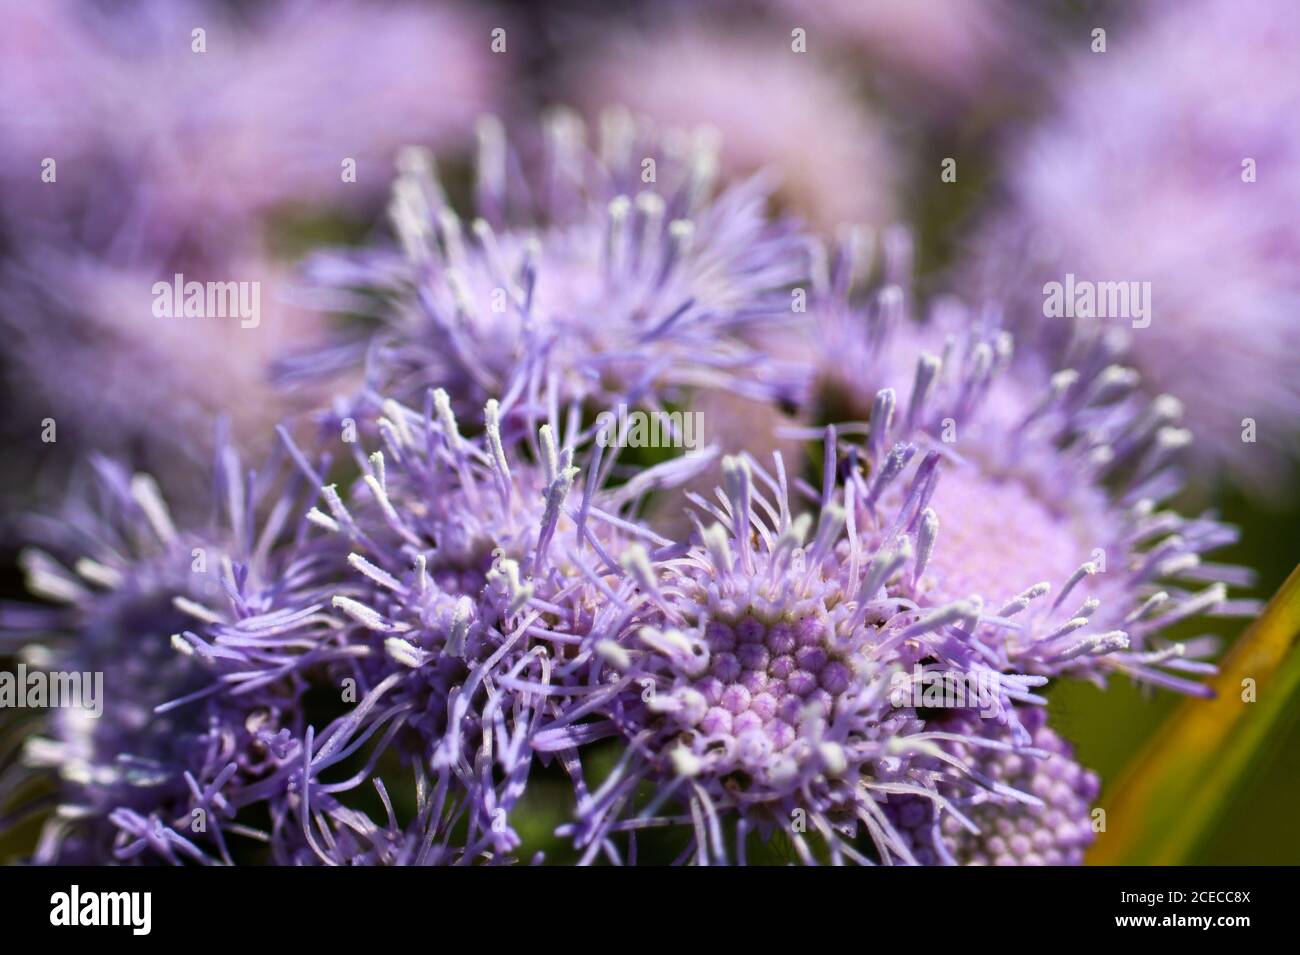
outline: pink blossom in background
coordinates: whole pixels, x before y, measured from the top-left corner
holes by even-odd
[[[0,273],[0,310],[7,316],[6,351],[28,417],[52,416],[60,428],[59,437],[106,451],[189,452],[190,459],[205,460],[218,416],[228,418],[232,437],[245,447],[260,448],[274,440],[273,427],[295,406],[269,383],[268,364],[290,344],[307,338],[320,324],[317,314],[292,302],[292,279],[286,267],[251,253],[206,269],[185,269],[184,281],[257,283],[256,315],[185,315],[183,299],[160,317],[156,312],[155,282],[174,283],[172,270],[113,267],[82,254],[46,249],[25,262],[12,264]],[[34,435],[37,425],[29,421],[26,431]]]
[[[1280,1],[1252,4],[1250,17],[1234,2],[1175,3],[1152,7],[1147,21],[1110,30],[1106,54],[1092,54],[1085,39],[1060,80],[1061,109],[1014,150],[1005,176],[1013,203],[989,236],[1008,267],[1024,274],[1016,281],[1030,321],[1060,321],[1042,317],[1043,284],[1067,276],[1094,282],[1150,282],[1150,319],[1110,318],[1103,328],[1144,376],[1148,389],[1170,393],[1181,402],[1202,461],[1212,460],[1256,479],[1278,471],[1284,447],[1294,449],[1300,405],[1300,340],[1296,334],[1300,305],[1300,219],[1300,68],[1300,6]],[[1257,443],[1243,441],[1247,418],[1255,422]],[[1245,181],[1252,161],[1256,181]]]
[[[724,162],[731,173],[771,168],[780,178],[780,196],[821,229],[832,229],[844,223],[886,224],[895,217],[900,160],[880,117],[854,93],[854,77],[837,70],[825,56],[792,52],[789,32],[771,25],[761,31],[725,26],[696,26],[649,32],[628,31],[605,42],[567,75],[570,95],[592,113],[609,104],[619,104],[662,123],[682,127],[716,127],[725,143]]]
[[[6,29],[0,35],[0,127],[5,130],[1,182],[20,194],[41,188],[39,161],[48,156],[59,162],[58,190],[79,197],[128,185],[149,202],[151,230],[199,224],[207,217],[242,217],[293,200],[337,205],[384,194],[390,177],[392,152],[411,141],[446,149],[463,145],[471,136],[474,117],[493,103],[502,77],[489,47],[491,24],[463,8],[447,4],[369,3],[352,0],[312,3],[289,0],[241,8],[205,0],[152,0],[111,10],[67,0],[34,3],[0,2]],[[358,161],[357,183],[343,183],[341,162],[348,157]],[[206,52],[193,52],[194,29],[203,29]]]
[[[35,3],[0,1],[0,196],[0,229],[10,234],[16,260],[0,276],[1,321],[19,409],[14,426],[28,437],[45,414],[54,414],[69,435],[99,448],[206,448],[217,415],[232,417],[235,439],[265,442],[289,406],[266,385],[269,361],[320,325],[307,309],[288,309],[280,298],[288,267],[271,259],[264,231],[271,214],[289,205],[327,214],[342,210],[377,215],[390,184],[395,150],[412,141],[457,154],[470,152],[475,117],[495,103],[506,67],[490,51],[491,22],[461,5],[337,0],[234,5],[206,0],[153,1],[113,6],[57,0]],[[151,313],[151,287],[177,273],[195,281],[260,281],[263,317],[257,329],[226,318],[158,318]],[[56,161],[54,182],[41,180],[46,157]],[[344,181],[344,159],[356,160],[355,182]]]
[[[925,100],[927,106],[961,106],[993,91],[1006,91],[1036,60],[1035,39],[1040,30],[1035,12],[1025,5],[1016,7],[999,0],[768,0],[774,20],[793,29],[800,26],[808,32],[810,48],[842,47],[855,51],[854,64],[872,69],[896,86],[898,95],[910,101]]]

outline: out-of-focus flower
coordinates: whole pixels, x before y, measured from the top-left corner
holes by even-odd
[[[1300,344],[1294,331],[1300,291],[1295,263],[1300,251],[1300,229],[1292,212],[1300,202],[1300,132],[1292,118],[1300,106],[1300,76],[1293,66],[1300,41],[1300,10],[1285,1],[1254,4],[1247,15],[1233,2],[1155,4],[1102,56],[1081,49],[1062,74],[1060,109],[1013,152],[1007,176],[1011,205],[984,240],[1008,259],[1031,319],[1058,340],[1070,331],[1117,340],[1150,388],[1176,395],[1196,436],[1192,454],[1253,480],[1277,478],[1285,451],[1295,452],[1300,414]],[[1044,317],[1049,282],[1057,283],[1066,317]]]
[[[866,56],[868,65],[897,95],[925,102],[936,111],[946,112],[1004,96],[1038,58],[1035,39],[1040,30],[1034,23],[1034,13],[999,0],[974,3],[946,0],[766,0],[777,23],[807,30],[809,50],[846,47]]]
[[[206,0],[153,0],[113,5],[52,0],[38,4],[2,2],[0,41],[0,231],[14,261],[0,277],[0,326],[11,344],[5,355],[14,411],[6,438],[42,448],[32,459],[50,463],[52,446],[35,443],[47,418],[53,418],[63,444],[134,455],[161,475],[184,457],[206,457],[216,415],[228,416],[236,439],[250,450],[264,450],[273,424],[294,406],[267,386],[267,358],[311,337],[311,311],[286,304],[286,283],[264,234],[271,213],[313,203],[313,213],[352,209],[383,196],[394,152],[401,143],[426,142],[449,150],[472,144],[472,118],[494,100],[500,80],[486,22],[460,6],[290,0],[234,5]],[[257,286],[262,313],[255,328],[239,317],[182,314],[158,316],[151,288],[180,274],[188,281]]]
[[[79,677],[83,696],[50,709],[43,731],[28,737],[20,763],[7,769],[4,790],[34,773],[52,772],[54,794],[26,805],[26,812],[52,807],[34,857],[36,862],[98,864],[134,859],[231,861],[231,837],[268,838],[235,819],[240,809],[263,798],[258,789],[295,766],[284,746],[302,728],[301,679],[296,675],[303,656],[286,648],[312,646],[306,659],[328,658],[330,621],[320,612],[323,584],[332,565],[326,542],[308,542],[302,532],[302,481],[245,474],[230,446],[221,441],[214,488],[216,507],[211,523],[178,524],[153,479],[98,458],[91,485],[71,496],[59,517],[32,519],[33,538],[42,544],[21,557],[30,590],[57,607],[6,608],[4,646],[58,679]]]
[[[41,218],[61,196],[93,204],[92,219],[107,216],[125,190],[148,213],[140,219],[144,238],[164,249],[181,234],[201,233],[209,241],[221,242],[225,225],[291,200],[341,205],[382,193],[394,149],[409,141],[452,147],[494,98],[500,80],[489,47],[489,25],[454,5],[369,4],[345,0],[318,3],[287,0],[238,7],[206,0],[152,0],[109,7],[63,0],[4,3],[5,30],[0,40],[0,126],[5,132],[3,174],[9,204]],[[47,156],[57,163],[57,182],[43,184],[41,163]],[[356,160],[355,182],[344,182],[344,160]]]
[[[645,33],[627,32],[602,41],[589,59],[576,62],[567,77],[570,94],[592,112],[614,102],[670,126],[718,129],[725,143],[724,166],[731,173],[768,169],[779,175],[779,197],[818,226],[830,232],[846,221],[884,225],[897,214],[896,197],[900,174],[897,150],[870,105],[854,94],[854,79],[822,56],[793,52],[789,32],[737,29],[734,24],[709,26],[695,24]]]
[[[13,387],[24,419],[24,439],[34,445],[46,419],[52,419],[57,440],[114,454],[136,454],[153,469],[171,476],[184,461],[193,464],[208,457],[214,422],[221,416],[230,422],[232,438],[243,448],[265,451],[272,443],[274,426],[299,400],[271,386],[272,360],[319,328],[317,315],[294,303],[287,268],[257,254],[177,271],[159,266],[115,267],[84,253],[40,246],[0,270],[0,306]]]
[[[557,112],[546,123],[543,174],[524,182],[498,120],[481,121],[476,218],[467,226],[447,203],[428,153],[405,153],[390,212],[403,248],[320,256],[312,272],[323,285],[365,293],[337,299],[338,308],[379,319],[379,326],[342,334],[335,344],[284,364],[286,378],[319,380],[335,370],[365,364],[369,392],[418,404],[428,387],[444,387],[458,413],[472,415],[489,398],[499,398],[504,417],[541,416],[548,390],[563,404],[580,400],[600,410],[622,402],[658,408],[693,389],[725,388],[763,399],[792,392],[800,383],[784,376],[783,363],[749,344],[745,333],[790,315],[788,285],[801,267],[794,234],[765,218],[766,188],[755,179],[712,195],[718,159],[712,138],[686,134],[653,135],[622,111],[604,115],[598,147],[589,150],[582,123],[570,112]]]

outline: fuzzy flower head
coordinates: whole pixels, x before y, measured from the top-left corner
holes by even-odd
[[[924,571],[929,545],[919,509],[927,475],[914,478],[907,502],[866,525],[856,485],[840,484],[833,432],[818,517],[791,515],[790,491],[779,455],[773,476],[744,458],[726,458],[720,506],[698,501],[711,523],[686,553],[653,566],[644,554],[628,553],[628,568],[659,620],[602,639],[594,647],[613,685],[625,688],[606,708],[606,717],[627,738],[627,753],[608,782],[578,804],[579,821],[567,829],[588,853],[619,857],[613,835],[645,825],[680,822],[694,829],[689,855],[700,861],[745,858],[748,833],[788,832],[797,857],[808,863],[824,852],[833,862],[916,861],[880,806],[892,794],[911,794],[942,807],[946,801],[917,759],[936,750],[919,708],[895,695],[899,674],[917,666],[934,666],[995,685],[988,712],[1027,746],[1028,734],[1017,727],[1013,701],[1042,702],[1030,692],[1044,678],[990,671],[978,647],[959,635],[975,632],[981,607],[967,600],[927,612],[912,597]],[[658,785],[648,806],[632,803],[638,786],[648,778]],[[666,805],[684,806],[686,816],[673,816]],[[1001,784],[983,779],[996,793]]]
[[[1009,183],[1011,205],[986,239],[1009,259],[999,285],[1023,288],[1026,321],[1059,343],[1072,335],[1115,337],[1152,392],[1168,392],[1182,402],[1197,439],[1190,452],[1200,464],[1214,463],[1252,480],[1278,476],[1286,456],[1294,453],[1300,409],[1300,347],[1293,329],[1300,289],[1295,263],[1300,237],[1293,210],[1300,201],[1300,132],[1293,120],[1300,93],[1293,57],[1300,42],[1300,11],[1284,0],[1255,4],[1246,17],[1236,3],[1212,1],[1147,5],[1122,45],[1101,57],[1079,51],[1071,61],[1057,116],[1019,145]],[[1058,307],[1045,304],[1052,295],[1070,298]],[[1127,291],[1128,309],[1113,290]]]
[[[619,838],[645,826],[682,824],[693,834],[683,859],[714,861],[745,857],[751,832],[765,841],[782,831],[801,861],[973,861],[1014,855],[1032,863],[1036,852],[1003,846],[1002,816],[1052,858],[1076,862],[1089,834],[1081,821],[1096,784],[1049,758],[1061,748],[1035,715],[1035,689],[1059,674],[1103,680],[1112,673],[1194,694],[1208,666],[1189,659],[1206,646],[1171,644],[1159,635],[1170,623],[1209,610],[1228,611],[1222,583],[1194,593],[1176,589],[1171,581],[1197,565],[1182,555],[1215,540],[1216,524],[1187,521],[1169,541],[1130,551],[1114,584],[1097,565],[1061,563],[1062,581],[1031,581],[1057,558],[1050,545],[1063,534],[1052,511],[1024,511],[1020,520],[1044,522],[1001,568],[1032,582],[1022,590],[982,570],[1000,544],[970,533],[968,512],[995,505],[1017,515],[1007,499],[977,496],[1035,475],[964,473],[965,460],[941,449],[937,428],[943,419],[971,420],[1011,357],[978,338],[968,352],[953,348],[950,376],[938,362],[921,361],[918,385],[903,404],[888,387],[876,392],[868,425],[825,434],[822,488],[788,482],[779,455],[773,475],[743,457],[725,459],[718,504],[695,500],[707,516],[680,557],[670,550],[654,561],[632,548],[624,559],[642,610],[615,633],[593,631],[601,681],[619,690],[601,709],[606,729],[591,728],[589,739],[617,729],[628,749],[613,774],[593,793],[579,787],[578,821],[563,829],[587,855],[619,860],[636,845]],[[937,716],[916,692],[935,677],[988,688],[978,719]],[[1117,525],[1143,541],[1180,518],[1138,506],[1132,514],[1117,508]],[[955,849],[918,842],[917,826],[940,824]],[[818,517],[792,517],[791,493],[819,502]],[[983,435],[1005,454],[1023,437],[1014,430]],[[1048,399],[1010,419],[1020,424],[1046,413],[1056,399]],[[655,783],[648,803],[637,796],[646,780]],[[894,815],[913,801],[929,808]],[[1047,760],[1048,775],[1025,768]]]
[[[946,778],[938,786],[947,793],[955,810],[941,817],[930,802],[906,795],[887,804],[887,815],[904,834],[918,863],[925,865],[1082,865],[1084,852],[1095,838],[1090,807],[1101,789],[1097,776],[1074,761],[1072,748],[1045,724],[1043,709],[1026,709],[1023,721],[1032,734],[1032,748],[971,747],[959,737],[970,732],[996,740],[998,725],[985,721],[983,725],[959,712],[944,725],[955,737],[940,744],[947,755],[970,764],[975,776],[999,780],[1015,792],[1013,796],[992,794],[986,789],[969,786],[968,781],[937,762]]]
[[[892,282],[873,295],[859,295],[863,243],[851,239],[828,255],[814,255],[807,348],[788,352],[805,358],[821,411],[845,408],[848,422],[824,432],[820,489],[787,480],[780,457],[770,476],[745,457],[726,459],[718,501],[694,500],[705,515],[685,552],[655,561],[628,555],[645,614],[595,644],[603,682],[622,689],[602,711],[629,747],[613,775],[594,793],[580,787],[578,821],[564,830],[592,858],[621,859],[638,827],[676,822],[690,827],[692,838],[682,858],[703,861],[745,856],[747,834],[786,831],[799,859],[918,861],[914,847],[928,860],[1039,858],[1002,845],[997,805],[1063,860],[1077,861],[1088,834],[1077,826],[1092,784],[1066,767],[1058,780],[1024,769],[1060,747],[1024,716],[1043,701],[1032,689],[1066,675],[1102,682],[1114,674],[1188,693],[1203,693],[1211,640],[1169,641],[1166,628],[1202,613],[1250,614],[1251,604],[1227,599],[1227,584],[1249,582],[1240,569],[1202,563],[1200,555],[1233,540],[1232,530],[1209,518],[1186,518],[1157,504],[1181,487],[1173,456],[1184,441],[1175,402],[1142,398],[1134,373],[1093,350],[1080,355],[1079,367],[1046,373],[1031,361],[1015,365],[1013,343],[991,310],[977,317],[948,302],[926,324],[910,323],[911,292]],[[954,722],[907,695],[887,692],[943,675],[990,681],[990,700],[980,722]],[[910,272],[906,238],[892,233],[884,243],[887,276]],[[949,849],[916,842],[915,826],[931,823],[966,834]],[[792,494],[818,503],[817,518],[793,518]],[[897,817],[881,808],[916,799],[929,808]],[[655,782],[648,804],[636,798],[646,780]],[[791,818],[806,819],[808,829],[789,831]]]
[[[26,647],[24,655],[43,670],[100,675],[103,687],[102,716],[77,707],[53,709],[44,730],[28,740],[22,761],[27,770],[51,770],[56,776],[57,806],[44,828],[37,861],[98,863],[142,857],[230,860],[226,833],[254,780],[274,770],[281,726],[295,721],[295,682],[284,677],[287,656],[277,650],[283,633],[293,628],[301,642],[327,631],[327,623],[310,601],[322,564],[293,529],[293,488],[272,494],[267,483],[244,476],[232,451],[221,455],[217,478],[218,516],[211,524],[178,525],[153,479],[100,459],[92,492],[73,498],[61,518],[36,521],[36,533],[48,548],[25,551],[23,564],[31,591],[62,607],[32,611],[15,624],[36,625],[51,636],[46,643]]]
[[[706,134],[652,135],[621,111],[604,115],[598,147],[586,146],[584,125],[563,110],[552,115],[545,128],[543,175],[524,181],[499,120],[482,119],[476,195],[478,217],[466,223],[448,204],[428,153],[410,150],[402,156],[390,211],[402,251],[318,259],[314,272],[327,285],[367,290],[384,300],[374,340],[345,341],[285,365],[289,377],[316,376],[363,359],[371,391],[417,404],[430,386],[446,389],[458,414],[475,414],[489,397],[500,399],[503,415],[512,419],[553,388],[561,404],[576,400],[607,408],[621,401],[654,406],[685,388],[731,387],[763,397],[792,384],[781,381],[779,364],[747,345],[741,331],[789,313],[783,286],[792,280],[797,263],[786,229],[769,224],[764,215],[765,186],[757,179],[713,195],[718,145]],[[374,305],[342,295],[339,306],[364,314]]]
[[[923,522],[929,549],[927,576],[919,581],[918,600],[934,606],[978,596],[991,626],[1006,631],[989,645],[1014,669],[1053,675],[1067,673],[1099,679],[1114,671],[1183,691],[1207,692],[1198,682],[1210,667],[1192,659],[1213,649],[1211,640],[1168,643],[1161,631],[1196,614],[1250,615],[1253,603],[1227,600],[1227,587],[1251,582],[1243,569],[1202,563],[1202,555],[1234,541],[1236,532],[1209,516],[1189,518],[1160,506],[1183,486],[1176,459],[1191,435],[1178,425],[1182,406],[1171,398],[1146,399],[1137,388],[1138,376],[1109,353],[1086,350],[1075,367],[1051,371],[1032,354],[1015,363],[1012,340],[991,310],[974,317],[954,302],[940,302],[926,324],[910,322],[911,294],[904,285],[889,284],[864,300],[853,291],[859,260],[848,243],[818,272],[808,333],[814,345],[809,358],[822,409],[868,423],[842,429],[867,435],[855,453],[865,459],[869,500],[892,502],[907,493],[892,477],[930,470]],[[885,274],[906,275],[904,245],[886,241],[897,259]]]
[[[496,399],[485,404],[479,438],[465,438],[447,391],[430,392],[422,414],[389,399],[376,426],[381,450],[356,456],[361,476],[346,493],[329,484],[307,519],[350,550],[331,603],[338,626],[339,657],[330,666],[333,682],[353,681],[361,702],[345,737],[360,742],[371,737],[429,778],[427,785],[469,829],[457,851],[462,858],[509,853],[520,844],[509,818],[532,769],[535,739],[543,718],[554,717],[582,666],[570,659],[591,630],[612,627],[619,610],[607,600],[622,551],[634,544],[656,550],[671,543],[630,519],[646,490],[677,485],[709,462],[707,453],[646,470],[617,487],[604,488],[608,461],[600,444],[582,454],[588,477],[573,462],[588,436],[567,426],[577,421],[576,413],[513,437],[505,435]]]

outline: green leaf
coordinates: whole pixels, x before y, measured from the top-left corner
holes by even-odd
[[[1300,571],[1298,567],[1222,662],[1219,675],[1213,680],[1216,698],[1186,700],[1130,766],[1106,804],[1106,829],[1087,858],[1090,864],[1137,865],[1186,864],[1215,825],[1267,738],[1300,703]],[[1255,702],[1247,701],[1249,681],[1253,681]]]

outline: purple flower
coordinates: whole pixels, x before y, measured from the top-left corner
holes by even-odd
[[[393,152],[412,139],[452,151],[467,145],[473,117],[493,102],[502,79],[485,20],[458,5],[287,0],[236,6],[212,0],[149,0],[115,5],[54,0],[39,4],[5,3],[0,76],[0,228],[13,248],[13,262],[0,271],[0,325],[7,341],[16,412],[9,440],[28,440],[53,418],[64,444],[121,454],[147,449],[142,465],[168,479],[178,459],[206,460],[214,418],[228,416],[241,447],[261,453],[276,421],[297,407],[269,386],[268,359],[318,335],[315,313],[289,300],[283,265],[274,261],[265,229],[274,217],[292,222],[309,202],[312,215],[370,214],[386,188]],[[183,314],[180,303],[160,316],[152,289],[181,273],[187,282],[236,284],[259,294],[259,314]]]
[[[1285,0],[1258,4],[1244,17],[1236,3],[1153,4],[1104,56],[1081,50],[1066,63],[1059,108],[1043,126],[1025,136],[1011,157],[1010,206],[984,239],[1005,260],[1001,287],[1022,288],[1026,322],[1061,340],[1073,332],[1116,339],[1153,393],[1166,392],[1180,400],[1197,437],[1191,449],[1197,463],[1225,467],[1244,479],[1276,485],[1296,447],[1300,391],[1294,371],[1300,360],[1293,319],[1300,292],[1295,265],[1300,235],[1292,210],[1300,199],[1300,133],[1292,119],[1300,90],[1293,54],[1300,41],[1300,14]]]
[[[33,537],[44,545],[26,550],[21,558],[31,592],[60,606],[11,611],[6,626],[47,635],[22,651],[33,666],[103,681],[98,717],[86,705],[53,708],[42,731],[28,738],[15,779],[44,770],[53,773],[54,795],[19,811],[55,810],[44,825],[35,861],[98,863],[147,857],[168,860],[231,861],[231,836],[266,837],[236,820],[238,810],[257,799],[249,791],[280,769],[285,734],[301,725],[299,661],[286,647],[327,642],[328,622],[319,611],[322,574],[331,565],[322,546],[305,542],[299,521],[302,481],[244,474],[237,458],[224,443],[217,463],[213,519],[178,521],[152,478],[97,459],[93,479],[55,518],[33,519]]]
[[[999,737],[997,724],[974,721],[960,714],[938,726],[955,737],[940,743],[945,758],[931,761],[941,789],[950,799],[951,812],[939,817],[930,801],[908,796],[887,803],[887,814],[908,841],[914,857],[922,864],[995,865],[1082,865],[1084,852],[1094,839],[1092,804],[1100,789],[1097,776],[1074,761],[1071,747],[1046,725],[1043,709],[1026,709],[1022,723],[1032,734],[1032,748],[972,747],[960,737],[971,733],[994,741]],[[953,771],[950,759],[962,762],[973,776],[998,780],[1016,792],[997,796],[982,788],[970,786],[965,776]]]
[[[1086,352],[1079,370],[1041,371],[1032,355],[1013,365],[1012,340],[989,313],[976,318],[947,302],[927,326],[908,323],[909,294],[891,284],[863,306],[854,291],[862,247],[848,244],[815,268],[806,357],[823,404],[866,421],[826,430],[820,488],[787,478],[780,456],[769,475],[744,456],[725,459],[720,505],[696,497],[703,516],[686,552],[654,561],[630,548],[624,561],[638,585],[641,611],[614,633],[594,634],[599,682],[619,689],[602,711],[627,744],[615,771],[593,792],[579,779],[578,818],[565,829],[585,858],[631,859],[638,829],[683,824],[693,833],[683,861],[744,860],[751,831],[765,842],[782,829],[800,860],[913,862],[914,841],[895,830],[881,807],[906,795],[930,805],[928,819],[964,827],[951,784],[925,761],[950,744],[1037,760],[1035,732],[1021,717],[1042,701],[1031,690],[1062,674],[1104,682],[1112,673],[1187,693],[1209,693],[1200,678],[1214,668],[1195,659],[1215,649],[1205,638],[1173,644],[1164,631],[1201,613],[1249,614],[1253,604],[1227,600],[1227,585],[1249,582],[1240,569],[1201,563],[1200,555],[1233,540],[1232,530],[1210,518],[1187,519],[1158,505],[1182,486],[1170,458],[1181,442],[1174,406],[1135,396],[1133,373]],[[990,685],[989,720],[998,727],[959,730],[888,690],[917,666]],[[977,804],[1039,807],[1036,776],[1017,787],[954,756],[962,797]],[[1076,814],[1087,805],[1053,793],[1046,814],[1029,813],[1063,858],[1076,859],[1088,835],[1052,813]],[[907,244],[896,233],[886,240],[886,274],[907,274]],[[793,516],[800,497],[817,502],[817,518]],[[995,843],[961,852],[1007,854]],[[655,792],[647,802],[637,798],[647,780]]]
[[[0,125],[6,129],[4,176],[16,202],[36,224],[51,217],[50,203],[81,201],[87,235],[127,207],[132,232],[117,241],[167,250],[183,235],[227,244],[229,228],[286,202],[309,201],[348,206],[382,187],[393,151],[410,140],[450,147],[494,97],[501,78],[489,48],[489,26],[457,5],[396,3],[379,6],[343,0],[323,4],[284,0],[239,9],[209,0],[147,0],[109,11],[99,5],[54,0],[39,4],[6,4],[6,29],[0,44],[6,68],[0,80]],[[57,162],[57,184],[41,183],[42,161],[48,157]],[[355,181],[345,181],[343,161],[356,160]]]
[[[781,830],[804,863],[823,856],[833,862],[914,861],[904,838],[884,814],[883,804],[892,796],[911,795],[946,808],[947,799],[916,761],[933,751],[935,737],[916,705],[897,694],[900,675],[923,663],[940,663],[953,673],[995,685],[990,703],[1023,746],[1030,734],[1019,728],[1012,701],[1042,702],[1030,692],[1046,679],[994,671],[985,663],[985,651],[968,638],[979,627],[979,605],[969,601],[929,612],[912,599],[925,564],[924,535],[916,509],[906,504],[874,527],[863,526],[854,484],[838,483],[834,434],[827,443],[829,467],[815,526],[810,515],[792,516],[791,489],[779,455],[771,475],[742,457],[724,459],[722,506],[697,501],[707,520],[686,552],[657,561],[631,547],[624,558],[644,610],[614,632],[593,634],[599,682],[617,691],[601,709],[626,742],[621,760],[599,788],[590,791],[579,777],[578,819],[563,829],[584,852],[584,861],[631,859],[639,829],[672,824],[687,826],[693,836],[682,858],[702,863],[746,859],[751,832],[766,842]],[[998,781],[972,778],[970,783],[1005,793]],[[637,800],[646,781],[655,785],[649,801]],[[919,493],[928,481],[922,473],[910,485]],[[969,745],[986,745],[973,733]]]
[[[1251,615],[1254,602],[1227,600],[1227,586],[1251,583],[1245,569],[1201,562],[1203,555],[1236,540],[1235,530],[1209,516],[1189,518],[1161,507],[1183,487],[1176,454],[1190,436],[1177,425],[1181,407],[1169,398],[1148,400],[1135,390],[1137,376],[1101,348],[1076,354],[1078,366],[1057,371],[1032,351],[1013,363],[1013,343],[992,311],[974,317],[951,301],[939,302],[927,324],[909,322],[911,294],[891,283],[863,305],[853,289],[863,266],[853,244],[844,245],[814,289],[806,351],[823,409],[870,423],[841,430],[866,435],[850,452],[862,465],[858,500],[868,506],[860,526],[871,526],[880,504],[919,511],[928,568],[917,584],[917,601],[934,606],[978,598],[989,626],[1004,632],[989,644],[1003,665],[1019,672],[1097,676],[1116,671],[1185,692],[1207,693],[1199,679],[1212,668],[1191,658],[1214,650],[1210,639],[1171,644],[1161,633],[1173,624],[1200,614]],[[909,271],[905,239],[895,234],[886,241],[886,275],[900,279]],[[924,474],[927,484],[919,498],[904,481]]]
[[[367,382],[372,393],[418,404],[429,387],[445,388],[458,414],[473,414],[489,398],[498,398],[505,418],[543,413],[543,396],[552,386],[561,403],[577,400],[602,408],[623,402],[656,406],[686,390],[726,387],[765,399],[795,386],[781,377],[781,364],[747,344],[743,332],[789,313],[789,297],[781,288],[797,276],[794,236],[764,218],[765,185],[755,179],[711,196],[717,171],[716,143],[699,135],[651,135],[624,113],[606,113],[597,147],[586,146],[584,127],[573,114],[554,112],[546,123],[541,176],[524,179],[498,120],[481,120],[476,219],[466,224],[447,202],[429,154],[412,149],[402,156],[390,212],[402,248],[318,259],[313,273],[325,286],[366,290],[368,298],[338,294],[338,308],[362,314],[375,313],[374,296],[382,298],[375,331],[286,363],[287,378],[315,378],[365,361]]]
[[[46,461],[67,447],[124,456],[136,454],[138,463],[174,487],[211,458],[213,423],[223,417],[237,446],[251,454],[268,453],[277,422],[317,396],[287,396],[270,382],[271,363],[278,354],[319,332],[319,316],[288,301],[288,269],[259,254],[232,254],[225,260],[172,266],[161,260],[123,265],[107,263],[90,254],[52,245],[28,248],[0,272],[0,301],[12,373],[17,439],[31,443],[50,418],[58,444],[39,446]],[[246,314],[184,315],[183,300],[159,315],[158,282],[171,292],[178,272],[188,281],[238,287],[242,303],[258,305]]]
[[[623,551],[634,543],[658,549],[671,543],[630,519],[646,491],[677,485],[710,460],[707,453],[643,471],[619,487],[601,488],[612,462],[595,443],[584,481],[573,462],[576,447],[591,436],[551,421],[512,437],[503,431],[496,399],[486,403],[480,437],[465,438],[445,390],[429,394],[422,414],[389,400],[375,428],[383,450],[355,458],[362,476],[342,494],[334,484],[323,487],[323,503],[307,519],[350,548],[331,600],[340,649],[330,668],[330,683],[352,680],[361,699],[339,739],[376,739],[375,753],[388,749],[424,776],[418,788],[454,805],[468,828],[453,858],[504,857],[520,844],[509,818],[526,785],[537,751],[549,752],[572,744],[561,732],[551,732],[549,744],[537,742],[541,724],[561,711],[577,716],[589,700],[576,682],[586,671],[585,662],[572,657],[592,632],[613,628],[621,615],[617,580],[607,580]],[[434,825],[443,821],[442,808],[428,816]],[[438,861],[424,852],[415,861]]]

